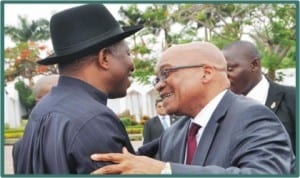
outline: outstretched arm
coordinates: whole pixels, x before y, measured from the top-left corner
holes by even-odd
[[[91,157],[92,160],[97,161],[110,161],[117,164],[108,165],[94,171],[90,174],[160,174],[163,169],[164,168],[166,163],[161,161],[156,160],[145,156],[136,156],[128,152],[126,148],[125,147],[122,149],[123,153],[119,153],[97,154],[93,154]]]

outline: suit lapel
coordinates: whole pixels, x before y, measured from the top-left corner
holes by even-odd
[[[231,102],[233,101],[234,97],[233,93],[231,91],[227,91],[215,110],[208,123],[203,133],[197,148],[192,164],[200,165],[204,165],[207,157],[209,153],[210,148],[218,131],[219,126],[219,122],[224,118],[229,107]]]
[[[278,109],[278,107],[282,99],[284,94],[277,85],[273,82],[269,81],[270,85],[267,98],[266,104],[267,108],[268,106],[275,114]]]
[[[170,121],[171,125],[176,122],[176,118],[174,116],[170,115]]]
[[[172,155],[173,158],[171,159],[175,162],[184,163],[185,159],[186,145],[187,139],[186,139],[191,119],[189,118],[185,118],[182,120],[186,123],[183,124],[181,129],[177,129],[176,137],[171,141],[173,154]]]
[[[160,132],[163,132],[164,130],[163,126],[158,116],[157,116],[153,119],[155,119],[155,124],[154,124],[156,128],[157,126],[157,130],[158,128]]]

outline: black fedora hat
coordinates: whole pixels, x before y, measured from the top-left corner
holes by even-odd
[[[66,63],[97,51],[102,48],[106,47],[129,36],[143,28],[142,25],[133,26],[124,28],[121,28],[119,24],[103,4],[89,4],[72,8],[58,13],[52,16],[50,23],[51,38],[54,50],[54,54],[36,62],[39,64],[48,65],[59,63]]]

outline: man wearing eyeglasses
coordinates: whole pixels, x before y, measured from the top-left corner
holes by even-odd
[[[91,158],[96,161],[111,161],[117,164],[105,166],[93,172],[93,174],[113,174],[117,173],[128,174],[243,174],[291,174],[295,167],[295,157],[291,151],[291,144],[287,133],[274,113],[266,107],[242,96],[236,95],[229,90],[230,84],[227,74],[225,58],[219,49],[210,43],[204,42],[196,42],[187,44],[173,46],[165,51],[158,62],[156,68],[157,77],[155,81],[155,86],[163,100],[167,112],[187,116],[174,124],[170,129],[166,130],[160,138],[158,151],[156,156],[157,160],[142,156],[131,155],[124,147],[123,154],[116,153],[92,155]]]

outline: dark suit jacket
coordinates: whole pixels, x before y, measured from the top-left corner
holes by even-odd
[[[163,161],[167,161],[171,162],[172,174],[289,174],[295,167],[295,160],[288,134],[274,113],[265,106],[243,96],[234,95],[231,91],[227,91],[223,98],[215,110],[204,131],[196,151],[192,162],[193,166],[184,165],[186,145],[186,140],[188,129],[190,122],[190,118],[182,119],[175,123],[172,127],[165,131],[160,139],[157,158]]]
[[[143,139],[144,137],[143,144],[144,144],[148,143],[152,141],[157,138],[159,138],[164,131],[163,125],[162,124],[158,116],[156,116],[150,119],[146,122],[145,123],[143,131]],[[174,116],[170,116],[170,121],[171,125],[178,120],[178,118]]]
[[[132,154],[134,151],[125,129],[118,117],[106,106],[107,98],[104,94],[95,88],[84,82],[73,78],[65,77],[60,77],[57,87],[53,88],[49,95],[45,96],[32,111],[22,139],[17,145],[14,159],[17,174],[84,174],[88,174],[98,168],[111,163],[105,162],[95,162],[90,159],[90,154],[97,153],[121,152],[124,145]]]
[[[291,139],[292,144],[294,152],[296,151],[295,140],[296,142],[296,91],[295,87],[285,86],[269,81],[270,85],[267,98],[266,105],[267,106],[277,115],[285,127]]]
[[[161,136],[161,135],[164,131],[163,125],[162,125],[160,120],[158,116],[156,116],[152,118],[145,122],[143,132],[143,144],[144,144],[148,143],[157,138]]]

